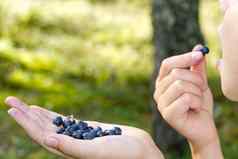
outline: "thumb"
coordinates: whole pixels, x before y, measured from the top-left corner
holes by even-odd
[[[55,149],[68,156],[70,156],[73,158],[91,158],[90,155],[91,157],[93,153],[89,151],[94,150],[96,150],[90,142],[91,141],[85,141],[77,140],[71,137],[63,135],[58,134],[54,134],[46,137],[44,141],[44,144],[49,147]]]

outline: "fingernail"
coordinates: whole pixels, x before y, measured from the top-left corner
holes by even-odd
[[[203,45],[201,44],[197,44],[194,48],[193,52],[194,51],[199,51],[202,47],[203,49]]]
[[[27,111],[28,113],[28,107],[24,105],[24,103],[22,101],[15,97],[7,97],[5,101],[6,104],[12,107],[14,107],[26,113]]]
[[[15,117],[17,113],[17,110],[13,108],[9,110],[8,109],[8,114],[13,117]]]
[[[7,104],[15,106],[18,106],[19,104],[19,102],[16,98],[10,97],[9,96],[6,100]]]
[[[195,51],[197,52],[193,52],[192,55],[192,59],[194,62],[195,63],[200,62],[202,60],[203,56],[203,54],[199,51]]]
[[[58,144],[58,140],[56,138],[52,137],[48,137],[45,142],[46,145],[50,147],[56,148]]]

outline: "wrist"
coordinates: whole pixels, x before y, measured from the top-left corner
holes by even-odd
[[[221,147],[218,135],[216,135],[218,136],[211,141],[203,144],[199,143],[200,144],[194,143],[189,143],[191,148],[192,154],[193,159],[211,159],[209,158],[223,159],[223,156]]]

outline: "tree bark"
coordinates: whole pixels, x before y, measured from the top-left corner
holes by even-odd
[[[154,30],[154,34],[155,56],[154,55],[155,63],[155,68],[153,76],[153,81],[155,81],[158,74],[161,62],[166,58],[170,56],[178,55],[180,53],[184,53],[190,51],[193,47],[195,45],[199,43],[204,43],[203,39],[199,25],[199,0],[153,0],[152,5],[153,6],[152,13],[152,17]],[[154,134],[155,140],[158,145],[162,150],[167,151],[173,151],[178,153],[182,153],[186,145],[185,139],[177,133],[163,120],[161,116],[157,110],[155,103],[153,103],[153,113],[154,121],[153,125],[154,127]],[[154,87],[154,82],[153,83],[153,89]]]

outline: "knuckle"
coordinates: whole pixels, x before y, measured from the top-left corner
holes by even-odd
[[[186,93],[183,95],[183,99],[186,104],[191,104],[193,101],[193,96],[190,94]]]
[[[162,116],[164,120],[169,121],[171,121],[171,117],[169,113],[165,108],[161,113]]]
[[[183,92],[184,90],[184,85],[185,85],[183,81],[181,80],[176,80],[178,81],[174,81],[176,82],[174,83],[176,91]]]
[[[157,108],[160,113],[162,114],[162,108],[159,103],[158,105],[157,103]]]
[[[157,91],[156,89],[153,95],[153,98],[157,103],[159,98],[158,91],[158,89]]]
[[[176,77],[180,76],[180,72],[182,72],[178,69],[174,69],[171,71],[171,75],[175,78],[178,78]]]

